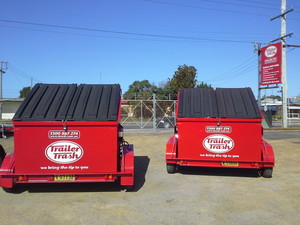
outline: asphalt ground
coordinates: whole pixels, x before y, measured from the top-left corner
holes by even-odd
[[[260,177],[253,171],[233,169],[218,169],[196,168],[184,169],[181,173],[173,174],[167,174],[165,166],[165,145],[172,133],[172,129],[164,130],[125,130],[125,139],[134,145],[135,151],[136,187],[133,192],[126,192],[120,189],[117,184],[94,183],[90,184],[34,184],[27,186],[19,186],[17,194],[10,194],[0,190],[0,224],[8,225],[13,224],[101,224],[221,224],[300,224],[300,130],[265,130],[264,138],[274,147],[276,162],[273,177],[269,179]],[[0,139],[1,143],[7,152],[13,152],[13,136],[6,139]]]

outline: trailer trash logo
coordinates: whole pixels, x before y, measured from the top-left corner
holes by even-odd
[[[63,164],[67,164],[72,163],[77,161],[82,157],[84,152],[82,147],[78,144],[74,142],[68,141],[56,141],[58,142],[54,142],[47,146],[45,150],[45,154],[47,158],[53,162]]]
[[[234,141],[229,137],[225,135],[215,134],[213,135],[211,135],[205,138],[202,143],[203,147],[207,150],[214,153],[223,153],[228,152],[234,148]]]

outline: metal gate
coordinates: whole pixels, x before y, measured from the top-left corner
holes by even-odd
[[[123,100],[122,103],[121,123],[124,128],[129,129],[147,129],[168,128],[173,128],[176,122],[175,115],[176,104],[176,100],[157,100],[155,94],[151,99],[143,100]]]

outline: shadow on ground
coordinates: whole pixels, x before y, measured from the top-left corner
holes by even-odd
[[[200,175],[217,176],[221,176],[240,177],[260,177],[259,171],[255,169],[251,169],[231,168],[221,168],[203,167],[180,167],[178,172],[184,175]]]
[[[119,192],[124,190],[120,185],[120,181],[117,181],[113,183],[100,183],[102,182],[96,183],[53,183],[31,184],[20,184],[16,185],[15,194],[19,194],[28,191],[29,193],[50,192],[58,192],[56,193],[63,192],[61,193],[68,192]],[[144,185],[146,172],[147,172],[150,160],[148,156],[135,156],[135,188],[130,192],[136,192],[140,190]]]

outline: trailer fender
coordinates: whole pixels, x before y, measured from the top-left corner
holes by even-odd
[[[273,167],[275,162],[275,158],[274,153],[272,146],[265,141],[263,140],[261,147],[262,147],[262,154],[263,162],[270,163],[271,163],[271,167]],[[269,164],[268,167],[270,166]]]
[[[0,158],[2,163],[6,155],[6,153],[2,145],[0,143]],[[0,162],[0,166],[1,168],[1,164]]]
[[[177,146],[178,140],[175,135],[171,137],[168,142],[166,146],[166,160],[171,159],[177,158],[176,157],[177,153]]]
[[[133,145],[125,145],[127,146],[123,146],[123,155],[121,165],[121,171],[130,175],[122,176],[121,175],[120,183],[122,186],[126,186],[128,189],[129,185],[133,187],[134,183],[134,152]]]
[[[14,154],[10,154],[6,156],[3,161],[0,170],[0,186],[4,187],[5,188],[13,188],[13,178],[11,177],[9,177],[9,175],[13,175],[14,171],[14,169],[15,159]]]

